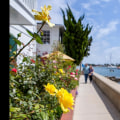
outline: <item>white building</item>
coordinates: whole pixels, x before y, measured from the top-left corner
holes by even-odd
[[[37,11],[37,0],[10,0],[9,4],[9,8],[10,12],[9,11],[10,19],[9,23],[10,27],[9,28],[10,34],[14,35],[16,38],[18,33],[21,33],[21,36],[19,40],[23,42],[25,45],[31,38],[31,36],[26,32],[25,28],[29,29],[32,32],[36,32],[37,30],[37,25],[35,20],[34,17],[32,10],[32,9],[36,9]],[[36,53],[36,41],[34,40],[29,46],[24,49],[21,53],[26,55],[29,56],[34,56],[34,57],[36,56],[35,51]],[[22,57],[19,55],[17,58],[17,63],[18,65],[21,61]],[[17,49],[20,49],[19,45],[18,47],[17,45]]]
[[[41,44],[37,43],[36,47],[36,51],[38,56],[40,55],[41,57],[44,53],[48,52],[46,53],[51,53],[53,49],[53,43],[57,43],[57,41],[62,42],[62,39],[64,30],[64,26],[63,25],[55,24],[55,26],[53,27],[49,27],[49,25],[47,24],[45,24],[42,29],[43,33],[42,40],[43,44]],[[41,23],[37,23],[37,29],[39,29],[41,25]]]
[[[32,9],[36,9],[37,11],[37,0],[10,0],[9,4],[9,8],[10,12],[9,11],[10,16],[10,20],[9,23],[10,27],[9,28],[10,34],[14,35],[16,38],[18,33],[21,33],[21,37],[18,39],[25,44],[31,39],[31,36],[26,32],[25,28],[26,28],[30,31],[34,33],[34,32],[38,32],[37,31],[41,25],[41,24],[36,22],[34,18],[34,12],[33,14]],[[36,57],[36,55],[38,55],[42,56],[45,52],[49,53],[52,52],[53,48],[53,43],[56,43],[57,41],[61,42],[64,30],[64,26],[63,25],[55,24],[55,26],[51,28],[51,27],[48,26],[48,24],[45,24],[42,29],[42,30],[44,33],[43,37],[42,35],[42,40],[44,44],[40,44],[35,41],[35,40],[21,52],[23,55],[28,56]],[[16,60],[17,64],[21,63],[22,57],[23,56],[19,55]],[[16,49],[19,50],[20,48],[20,46],[16,46]],[[11,42],[11,39],[10,40]]]

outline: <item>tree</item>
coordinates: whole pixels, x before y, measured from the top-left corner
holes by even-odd
[[[65,25],[65,31],[63,37],[63,43],[65,47],[65,50],[66,54],[70,56],[76,60],[75,62],[78,66],[80,64],[85,56],[89,56],[91,54],[89,53],[92,40],[92,36],[89,36],[90,33],[92,29],[93,28],[89,26],[89,25],[88,23],[85,27],[82,23],[83,18],[84,20],[85,15],[80,16],[78,20],[79,21],[75,20],[75,17],[74,17],[72,12],[69,6],[70,5],[66,5],[69,7],[66,10],[67,16],[65,16],[65,13],[62,8],[61,10],[63,15],[64,27]]]

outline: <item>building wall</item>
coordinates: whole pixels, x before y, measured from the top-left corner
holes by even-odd
[[[29,41],[31,38],[31,36],[26,32],[25,28],[26,28],[32,32],[36,32],[37,30],[37,25],[32,12],[32,9],[37,9],[37,0],[18,0],[16,1],[10,0],[10,21],[9,32],[15,36],[16,38],[18,33],[21,33],[21,37],[18,39],[25,44],[24,45],[29,42]],[[17,64],[21,63],[23,57],[21,56],[23,55],[25,56],[31,56],[35,58],[36,58],[36,42],[35,40],[31,42],[29,46],[28,46],[24,49],[23,50],[21,53],[22,55],[19,55],[18,54],[17,60]],[[18,51],[21,47],[17,45],[17,49]]]
[[[28,42],[32,37],[29,35],[28,34],[24,28],[26,26],[23,27],[19,25],[11,25],[10,28],[10,33],[14,35],[16,38],[17,36],[18,35],[16,34],[21,33],[21,38],[20,36],[19,40],[24,43],[24,45],[28,43]],[[20,54],[17,58],[17,64],[21,63],[23,56],[22,58],[23,54],[25,56],[33,56],[35,59],[36,55],[36,41],[35,40],[31,42],[29,46],[28,46],[22,51],[21,52],[21,56]],[[36,30],[36,26],[27,26],[28,29],[32,31],[30,32],[35,32]],[[18,50],[23,46],[19,47],[21,46],[17,46],[17,50]]]
[[[47,52],[47,53],[51,53],[53,49],[53,43],[57,43],[58,40],[59,42],[59,26],[55,26],[51,28],[47,25],[43,25],[45,26],[41,29],[44,30],[49,30],[50,32],[50,44],[38,44],[37,42],[37,47],[36,45],[37,49],[36,47],[37,55],[41,55],[42,57],[42,53]],[[37,28],[38,27],[37,29],[40,29],[38,28],[42,25],[38,24]]]

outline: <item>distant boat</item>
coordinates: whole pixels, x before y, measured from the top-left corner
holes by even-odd
[[[116,66],[111,64],[107,67],[112,71],[111,69],[116,69],[118,67]],[[111,61],[112,57],[112,53],[110,56],[110,63],[113,63]]]
[[[116,69],[118,67],[111,65],[106,68],[112,69]]]

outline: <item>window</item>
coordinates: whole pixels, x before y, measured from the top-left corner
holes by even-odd
[[[43,36],[41,36],[41,41],[42,39],[43,44],[50,44],[50,31],[43,31]]]

